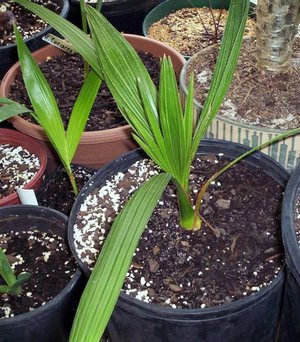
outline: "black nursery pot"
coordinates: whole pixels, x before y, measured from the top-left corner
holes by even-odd
[[[288,268],[284,297],[283,315],[281,333],[282,331],[282,341],[300,341],[300,326],[299,322],[300,312],[300,248],[295,230],[295,207],[297,199],[300,195],[300,164],[294,171],[287,185],[284,197],[282,211],[282,227],[283,241],[285,250],[286,260]]]
[[[221,341],[232,342],[242,341],[246,342],[261,341],[269,342],[275,340],[282,302],[282,297],[285,278],[285,273],[281,272],[268,287],[252,295],[218,307],[199,309],[178,309],[166,308],[157,305],[144,303],[122,293],[119,298],[108,326],[109,334],[113,342],[177,342],[181,341],[196,342],[217,342]],[[90,271],[77,256],[74,244],[72,231],[78,210],[88,194],[96,188],[100,188],[110,176],[128,169],[128,167],[146,155],[139,150],[135,150],[119,158],[98,171],[84,187],[75,202],[70,216],[68,234],[70,247],[85,274],[89,275]],[[261,168],[284,188],[290,175],[280,165],[262,153],[257,152],[247,158],[247,164],[254,168]],[[217,154],[221,152],[228,157],[235,158],[249,149],[245,146],[218,140],[203,140],[198,152]]]
[[[17,48],[16,44],[11,44],[11,45],[0,47],[0,81],[12,65],[18,61],[18,57]],[[46,42],[42,40],[42,37],[50,33],[54,33],[56,31],[50,26],[46,27],[46,28],[35,35],[34,36],[24,40],[30,51],[32,52],[39,49],[47,44]],[[68,14],[69,10],[69,4],[68,0],[59,0],[62,7],[62,12],[61,10],[60,16],[66,18]]]
[[[111,23],[114,26],[121,32],[134,34],[138,34],[142,35],[142,24],[144,19],[148,12],[164,0],[113,0],[108,2],[103,2],[101,12]],[[79,27],[81,27],[81,21],[80,8],[79,1],[74,0],[70,0],[70,9],[69,20]],[[96,7],[96,3],[90,3],[88,1],[86,2]]]
[[[78,302],[84,286],[85,280],[80,270],[78,268],[76,272],[65,288],[56,296],[44,305],[33,311],[29,312],[13,317],[0,319],[0,342],[56,342],[67,341]],[[66,229],[68,218],[63,214],[55,210],[39,206],[23,205],[16,205],[14,206],[8,206],[0,209],[0,231],[5,232],[28,229],[33,226],[43,232],[51,232],[66,239]]]

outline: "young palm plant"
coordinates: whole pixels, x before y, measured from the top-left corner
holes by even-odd
[[[193,130],[193,78],[190,82],[188,96],[184,111],[181,105],[172,64],[168,58],[162,59],[162,63],[159,92],[155,87],[142,63],[134,50],[125,40],[107,21],[104,17],[93,8],[87,7],[86,11],[92,38],[87,36],[83,41],[83,33],[65,20],[38,6],[25,0],[15,0],[48,22],[65,37],[84,58],[90,58],[90,63],[105,79],[122,113],[133,129],[135,139],[152,159],[162,168],[162,173],[150,179],[132,196],[114,222],[102,249],[80,302],[69,341],[98,341],[103,333],[118,298],[127,271],[130,265],[134,251],[154,208],[164,189],[170,180],[174,183],[177,190],[181,225],[184,229],[201,229],[200,203],[203,195],[210,182],[247,155],[267,145],[266,144],[256,147],[229,164],[210,179],[199,192],[196,203],[192,203],[189,191],[189,175],[191,164],[203,136],[218,111],[231,80],[236,66],[249,8],[249,0],[232,0],[228,19],[211,87],[198,122]],[[287,136],[299,133],[300,129],[295,129],[272,139],[269,143],[277,141]]]
[[[29,273],[25,272],[21,273],[16,277],[6,256],[1,247],[0,249],[0,275],[4,281],[5,281],[6,285],[0,285],[0,293],[6,293],[8,294],[17,296],[18,295],[22,292],[22,286],[26,281],[30,279],[31,275]]]
[[[52,145],[56,151],[67,173],[73,188],[75,195],[77,195],[78,191],[74,176],[71,167],[71,162],[76,150],[87,120],[101,83],[101,79],[95,71],[91,71],[88,75],[81,89],[72,111],[68,125],[67,130],[65,131],[60,113],[52,91],[49,85],[34,59],[32,57],[19,32],[15,27],[15,31],[20,65],[25,85],[34,111],[31,111],[22,105],[5,98],[0,98],[0,104],[3,104],[0,108],[0,122],[18,114],[29,112],[42,127]]]

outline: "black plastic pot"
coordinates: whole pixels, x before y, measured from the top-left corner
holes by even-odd
[[[11,45],[0,47],[0,81],[5,74],[14,63],[18,61],[17,47],[16,44],[11,44]],[[32,52],[39,49],[47,44],[46,42],[42,40],[42,37],[48,34],[48,33],[55,32],[52,27],[48,26],[37,34],[30,38],[24,40],[30,51]],[[68,0],[60,0],[62,8],[60,15],[65,18],[67,17],[69,10],[69,4]]]
[[[280,314],[285,275],[282,271],[267,288],[252,295],[236,301],[219,307],[199,309],[174,309],[166,308],[156,305],[144,303],[122,293],[111,318],[108,328],[109,334],[113,342],[168,342],[177,342],[181,341],[196,342],[219,342],[223,341],[230,342],[255,342],[266,342],[275,341],[276,332]],[[78,210],[87,195],[97,188],[101,187],[111,175],[127,170],[129,165],[145,156],[139,149],[125,155],[102,168],[84,187],[74,203],[69,221],[69,230],[68,234],[70,247],[83,271],[88,275],[89,271],[77,256],[74,244],[72,230]],[[247,164],[255,169],[261,168],[284,188],[289,175],[280,165],[258,151],[247,158]],[[218,140],[203,140],[199,149],[199,153],[223,153],[227,156],[235,158],[249,149],[245,146]]]
[[[294,219],[295,217],[295,207],[298,196],[300,196],[300,165],[298,165],[291,177],[287,185],[284,197],[282,209],[282,230],[286,259],[288,270],[287,280],[285,288],[282,325],[281,332],[282,330],[282,341],[300,341],[300,249],[296,235]]]
[[[103,3],[101,12],[120,32],[136,34],[142,34],[142,24],[145,17],[150,10],[163,1],[164,0],[114,0],[112,1]],[[69,20],[79,27],[81,27],[81,21],[79,1],[74,0],[70,0],[70,11]]]
[[[33,311],[10,318],[6,318],[0,319],[0,342],[55,342],[68,341],[68,338],[76,308],[85,283],[85,280],[79,268],[73,277],[64,289],[56,296],[44,305]],[[66,229],[68,218],[60,212],[47,208],[38,206],[20,205],[8,206],[0,209],[0,232],[6,232],[20,230],[29,229],[33,226],[42,231],[52,232],[62,237],[66,238]]]

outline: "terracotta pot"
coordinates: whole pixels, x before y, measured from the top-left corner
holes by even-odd
[[[39,158],[40,164],[40,169],[30,182],[26,184],[23,188],[26,189],[32,189],[37,191],[41,186],[47,163],[47,157],[46,153],[40,145],[33,139],[21,133],[14,130],[1,128],[0,131],[0,144],[9,144],[15,146],[21,146],[26,149],[30,152],[35,154]],[[20,204],[19,198],[16,192],[15,192],[3,198],[0,198],[0,207],[8,205],[16,204]]]
[[[84,132],[82,136],[77,150],[72,162],[92,168],[98,168],[126,152],[136,148],[137,146],[133,140],[131,134],[132,130],[128,125],[107,130],[88,132]],[[152,53],[154,56],[161,57],[165,54],[170,56],[173,62],[177,77],[179,77],[180,72],[185,61],[181,54],[180,54],[172,48],[160,42],[140,36],[134,35],[125,35],[126,38],[135,49]],[[38,140],[43,146],[46,149],[50,165],[55,163],[58,159],[41,127],[25,120],[19,116],[15,116],[10,120],[16,129]],[[7,73],[3,79],[0,90],[0,96],[8,97],[11,86],[20,70],[19,63],[16,63]],[[37,62],[44,61],[47,57],[51,57],[63,54],[63,51],[53,46],[48,45],[32,54]]]

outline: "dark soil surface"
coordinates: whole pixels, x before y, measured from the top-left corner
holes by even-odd
[[[72,55],[65,55],[52,58],[40,64],[41,69],[49,83],[53,91],[59,107],[65,127],[66,127],[74,104],[83,82],[83,62],[79,55],[74,54]],[[116,104],[106,84],[103,82],[84,131],[94,131],[118,127],[126,124],[126,122],[118,109]],[[151,53],[138,52],[150,74],[155,84],[158,85],[159,80],[160,66],[159,58],[155,57]],[[21,75],[19,75],[11,88],[10,98],[19,102],[30,108],[30,102]],[[27,120],[34,122],[30,115],[23,116]]]
[[[123,289],[126,293],[146,302],[157,303],[166,306],[185,308],[201,308],[224,304],[257,292],[271,283],[282,268],[284,258],[280,230],[280,209],[283,190],[274,180],[260,170],[247,167],[243,162],[232,168],[211,185],[205,195],[201,209],[203,222],[201,231],[186,231],[178,225],[179,218],[175,193],[173,186],[167,188],[157,206],[136,250],[130,269],[127,274]],[[128,196],[128,191],[137,187],[136,177],[141,178],[141,170],[135,166],[122,177],[118,175],[121,180],[116,186],[110,178],[109,195],[101,195],[98,188],[93,192],[92,197],[82,207],[77,216],[76,228],[76,237],[81,229],[83,233],[81,240],[86,241],[93,248],[99,249],[115,215],[115,208],[118,203],[122,207]],[[228,162],[226,158],[207,155],[196,159],[193,165],[190,188],[193,194],[197,193],[204,181]],[[88,234],[86,220],[91,230],[101,225],[98,231]],[[96,257],[86,253],[87,261]],[[109,219],[103,222],[102,215]],[[92,223],[95,216],[95,225]],[[80,241],[76,245],[80,247]],[[95,205],[98,198],[99,202]]]
[[[235,75],[219,113],[223,116],[233,120],[264,127],[283,129],[289,129],[299,127],[300,125],[299,113],[300,109],[300,91],[299,82],[300,74],[299,59],[300,39],[295,40],[293,57],[297,63],[295,62],[289,72],[276,74],[271,72],[264,72],[259,70],[256,65],[256,45],[254,39],[244,41]],[[194,71],[195,75],[195,98],[201,103],[203,103],[208,91],[211,80],[211,73],[215,66],[218,47],[208,50],[190,66],[187,75]]]
[[[23,285],[23,292],[18,297],[1,294],[0,299],[0,318],[6,317],[10,317],[33,310],[43,305],[58,294],[66,285],[75,273],[76,267],[75,263],[61,237],[44,234],[34,229],[29,231],[11,234],[0,234],[0,247],[6,250],[6,254],[10,262],[13,266],[16,275],[22,272],[29,272],[31,275],[30,279]],[[3,284],[1,277],[0,284]]]
[[[44,29],[49,25],[29,11],[23,7],[17,4],[12,1],[0,1],[0,7],[5,5],[7,12],[0,12],[0,46],[4,46],[9,45],[15,43],[15,37],[13,33],[13,27],[12,25],[14,20],[16,21],[21,34],[24,39],[31,37],[38,33]],[[59,0],[35,0],[34,2],[43,6],[57,13],[60,13],[62,9]]]
[[[73,203],[75,199],[74,193],[67,174],[61,165],[54,173],[45,179],[43,183],[41,188],[37,194],[37,198],[39,205],[45,206],[60,211],[68,216],[71,210]],[[81,166],[72,165],[72,169],[74,173],[76,181],[79,191],[90,178],[96,171],[96,170],[89,169]]]

